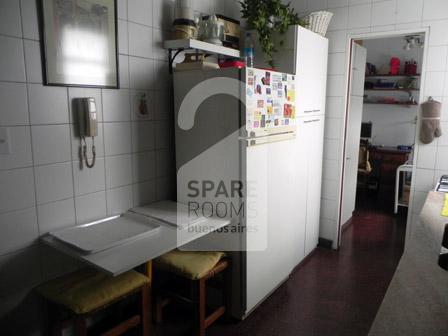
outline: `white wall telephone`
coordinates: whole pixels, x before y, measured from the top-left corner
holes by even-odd
[[[94,98],[89,97],[89,98],[75,98],[75,104],[77,112],[79,127],[79,134],[81,141],[82,152],[80,152],[81,160],[85,162],[85,165],[89,168],[94,167],[96,158],[96,151],[94,137],[98,136],[97,113],[96,103]],[[87,156],[87,146],[86,137],[92,137],[92,160],[90,163]]]

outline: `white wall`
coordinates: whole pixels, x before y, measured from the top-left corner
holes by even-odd
[[[36,328],[40,308],[29,293],[31,288],[44,280],[55,276],[76,266],[72,260],[39,245],[38,237],[51,230],[122,212],[133,206],[174,196],[175,179],[174,163],[171,79],[168,73],[167,57],[161,43],[168,34],[172,21],[174,0],[118,0],[119,34],[120,90],[87,89],[43,86],[36,7],[36,0],[0,0],[0,127],[7,127],[11,136],[13,155],[0,155],[0,320],[6,323],[0,327],[5,335],[9,333],[5,327],[15,327],[13,334],[27,335]],[[71,123],[70,106],[71,97],[95,96],[100,111],[99,135],[96,139],[98,158],[94,169],[80,170],[77,154],[78,141],[73,134],[76,126]],[[236,2],[217,0],[193,0],[195,9],[205,13],[218,12],[232,16],[239,15]],[[150,117],[143,119],[137,116],[136,95],[144,93],[149,97]]]
[[[326,9],[334,13],[328,35],[330,42],[329,69],[327,91],[327,110],[324,169],[324,183],[327,187],[322,196],[323,200],[321,212],[321,237],[334,240],[337,238],[339,194],[328,190],[339,189],[340,170],[343,141],[344,108],[346,79],[347,41],[348,34],[376,32],[392,32],[400,30],[429,27],[430,31],[428,57],[428,63],[424,95],[434,97],[443,102],[443,128],[448,131],[448,82],[447,78],[448,28],[448,0],[391,0],[383,1],[361,0],[293,0],[292,2],[297,10],[304,13],[311,10]],[[412,213],[417,215],[420,210],[427,191],[431,189],[441,174],[448,171],[448,134],[444,134],[441,138],[428,145],[419,146],[417,150],[417,172],[415,178],[415,190],[412,196],[413,202]],[[419,217],[413,215],[410,233]]]
[[[389,105],[380,105],[364,104],[363,113],[363,121],[373,121],[373,144],[386,146],[409,145],[414,144],[415,138],[415,118],[419,110],[417,106],[406,107]],[[367,49],[367,61],[377,66],[378,71],[383,64],[389,65],[391,57],[398,57],[401,61],[401,68],[400,72],[403,73],[405,61],[413,59],[418,62],[418,73],[421,73],[423,57],[423,49],[419,48],[414,48],[408,51],[404,50],[405,41],[403,37],[396,37],[392,38],[385,38],[364,40],[363,44]],[[367,91],[365,93],[372,96],[389,96],[405,100],[409,97],[407,92],[389,92]],[[418,100],[419,91],[412,91],[414,97]]]

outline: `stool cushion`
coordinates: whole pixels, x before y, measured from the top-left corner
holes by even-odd
[[[166,271],[172,272],[192,280],[197,280],[205,276],[220,260],[226,253],[220,252],[213,252],[215,251],[207,252],[185,251],[180,251],[176,249],[161,256],[154,260],[154,266],[155,266]]]
[[[149,282],[147,277],[135,271],[130,271],[115,277],[110,276],[95,270],[86,268],[49,281],[38,287],[37,291],[48,300],[61,305],[77,314],[81,314],[88,313],[113,301],[127,294]]]

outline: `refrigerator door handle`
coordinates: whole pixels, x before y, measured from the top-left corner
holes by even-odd
[[[248,147],[249,147],[266,144],[275,142],[284,141],[290,140],[295,138],[297,133],[293,132],[287,132],[289,133],[284,133],[272,134],[268,136],[259,137],[255,138],[242,138],[241,140],[245,141],[247,146]]]

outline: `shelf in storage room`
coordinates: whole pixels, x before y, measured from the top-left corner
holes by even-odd
[[[383,91],[400,92],[404,92],[417,91],[421,91],[418,89],[406,89],[388,88],[374,88],[372,89],[365,89],[365,91]]]
[[[394,75],[386,74],[377,74],[373,75],[367,75],[364,77],[369,78],[373,78],[390,77],[394,78],[415,77],[420,77],[420,74],[411,75],[405,74]]]
[[[414,104],[408,103],[398,103],[374,102],[364,102],[364,104],[381,105],[392,105],[406,107],[417,106],[420,104],[416,103],[412,103]]]
[[[174,60],[179,53],[183,51],[189,50],[193,50],[199,54],[215,54],[219,56],[227,56],[231,57],[240,58],[240,51],[238,50],[222,46],[220,46],[210,43],[193,39],[179,39],[175,40],[166,40],[164,43],[164,48],[169,50],[169,59],[170,73],[172,73],[172,67]]]

